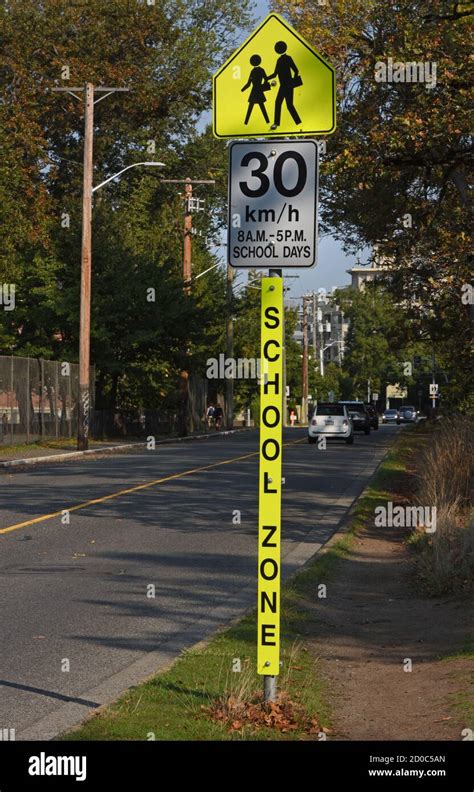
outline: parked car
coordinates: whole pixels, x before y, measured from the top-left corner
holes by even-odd
[[[386,409],[383,414],[382,419],[383,424],[390,423],[396,423],[399,425],[401,422],[399,410],[391,408],[392,409]]]
[[[379,418],[375,407],[371,404],[366,403],[366,409],[369,415],[371,427],[377,431],[379,427]]]
[[[403,405],[399,410],[401,421],[405,423],[409,423],[411,422],[416,423],[418,418],[418,414],[414,406],[407,405]]]
[[[338,403],[346,407],[352,420],[352,423],[354,431],[364,431],[365,435],[370,435],[371,425],[371,421],[364,402],[360,401],[339,401]]]
[[[319,436],[323,436],[327,438],[336,438],[344,439],[348,445],[354,443],[353,426],[347,408],[343,405],[339,403],[319,402],[314,409],[312,417],[308,427],[308,443],[316,443]]]

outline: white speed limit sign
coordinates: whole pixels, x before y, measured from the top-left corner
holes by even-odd
[[[229,207],[228,230],[228,261],[231,266],[241,268],[284,268],[311,267],[316,264],[317,234],[318,145],[315,140],[299,141],[263,142],[235,142],[230,147]]]

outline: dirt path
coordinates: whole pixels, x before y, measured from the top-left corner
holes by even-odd
[[[334,739],[367,740],[462,740],[461,732],[467,725],[458,709],[453,706],[453,699],[468,688],[469,672],[472,686],[472,663],[468,658],[438,659],[461,651],[472,628],[472,608],[460,598],[430,598],[422,595],[414,585],[411,554],[403,542],[403,529],[371,527],[355,539],[352,551],[346,559],[339,561],[335,573],[328,583],[326,600],[311,596],[305,602],[310,615],[305,642],[320,660],[319,670],[327,681],[333,714]],[[411,660],[412,672],[405,671],[407,658]]]

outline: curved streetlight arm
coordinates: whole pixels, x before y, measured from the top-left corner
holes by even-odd
[[[218,263],[210,267],[204,271],[195,276],[192,280],[194,281],[198,279],[207,273],[219,266],[221,262],[218,262]]]
[[[109,182],[117,178],[121,175],[126,171],[132,168],[136,167],[140,165],[147,166],[161,167],[165,167],[165,163],[159,162],[149,161],[151,162],[140,162],[131,164],[112,176],[111,176],[99,184],[92,188],[92,193],[93,193]]]
[[[324,351],[332,346],[336,344],[340,344],[344,343],[340,340],[336,340],[325,346],[323,347],[323,351]]]
[[[249,288],[259,288],[257,287],[253,287],[248,285],[252,283],[261,280],[261,275],[254,278],[249,279],[245,282],[237,285],[237,287],[234,292],[234,296],[235,295],[242,289]]]

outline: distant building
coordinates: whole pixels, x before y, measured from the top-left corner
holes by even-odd
[[[318,290],[305,296],[307,308],[307,319],[308,353],[311,361],[316,357],[316,366],[323,370],[326,363],[333,362],[342,365],[345,350],[346,338],[350,323],[337,303],[337,299],[323,289]],[[364,290],[366,283],[373,281],[387,271],[387,259],[380,254],[375,245],[372,258],[367,264],[362,265],[358,258],[355,265],[346,271],[351,277],[351,283],[339,289],[349,289]],[[298,307],[298,321],[293,337],[303,347],[303,307],[301,301]],[[288,300],[287,307],[291,305]]]
[[[378,277],[387,270],[386,261],[383,256],[379,254],[375,247],[372,260],[365,265],[361,265],[359,260],[357,260],[356,265],[346,271],[351,277],[351,288],[361,291],[364,289],[366,283],[374,281]]]

